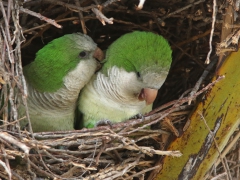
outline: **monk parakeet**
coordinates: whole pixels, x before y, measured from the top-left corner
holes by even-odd
[[[168,74],[172,60],[171,55],[172,51],[167,41],[162,36],[149,32],[144,32],[134,31],[136,32],[129,33],[122,36],[111,44],[106,53],[105,63],[100,71],[92,77],[91,81],[84,87],[80,94],[79,98],[78,107],[82,114],[83,122],[83,127],[93,127],[98,121],[105,120],[109,120],[113,122],[119,122],[127,119],[137,114],[142,114],[151,110],[153,101],[155,100],[158,90],[164,82]]]
[[[90,79],[96,71],[99,62],[95,59],[101,60],[104,58],[103,53],[97,46],[89,36],[79,33],[74,34],[69,34],[56,39],[49,43],[37,52],[35,60],[31,63],[23,68],[23,72],[26,80],[28,93],[27,102],[32,127],[34,132],[64,130],[73,130],[74,116],[77,100],[80,91],[83,87]],[[19,114],[24,116],[25,112],[24,106],[20,105],[19,110]],[[28,121],[26,120],[21,123],[21,126],[26,125]]]

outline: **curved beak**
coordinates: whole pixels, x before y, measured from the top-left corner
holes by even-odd
[[[98,61],[102,61],[104,59],[104,55],[103,51],[99,48],[97,47],[94,52],[93,57],[97,59]]]
[[[156,98],[158,91],[157,89],[145,88],[143,88],[138,96],[138,98],[140,101],[144,101],[145,100],[147,105],[152,104]]]
[[[104,53],[103,52],[100,48],[97,47],[94,52],[93,56],[96,60],[97,58],[98,64],[97,62],[97,67],[96,72],[101,69],[102,65],[101,62],[101,60],[102,62],[105,57]]]

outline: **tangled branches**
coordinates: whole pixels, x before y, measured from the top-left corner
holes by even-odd
[[[1,107],[0,140],[0,177],[7,179],[32,179],[36,177],[48,177],[54,179],[92,179],[146,179],[154,176],[161,168],[160,159],[164,156],[172,156],[176,158],[182,154],[178,150],[172,151],[165,151],[170,141],[181,135],[186,123],[187,117],[193,108],[195,99],[214,85],[221,77],[214,82],[209,84],[212,74],[207,77],[206,72],[212,71],[204,64],[208,50],[208,38],[209,34],[213,35],[213,46],[219,41],[221,33],[218,27],[222,24],[222,12],[225,7],[223,1],[218,1],[218,16],[213,34],[212,24],[212,2],[201,0],[191,3],[179,3],[179,1],[123,1],[109,0],[104,2],[83,0],[83,1],[72,0],[68,1],[43,0],[29,1],[20,4],[18,0],[0,1],[1,17],[0,27],[1,33],[0,39],[1,45],[0,58]],[[18,122],[25,118],[29,119],[26,104],[27,93],[25,80],[22,71],[22,65],[34,59],[35,50],[50,40],[67,33],[72,33],[76,31],[81,31],[90,36],[104,49],[119,36],[135,29],[149,31],[163,35],[171,44],[173,51],[173,66],[165,84],[159,92],[158,100],[156,101],[154,110],[140,118],[116,124],[111,127],[101,127],[64,132],[48,132],[36,133],[20,130]],[[216,52],[223,51],[223,47],[232,50],[229,44],[235,44],[240,31],[236,31],[229,39],[235,40],[221,42]],[[26,116],[18,117],[17,110],[19,97],[25,101],[26,107]],[[195,84],[199,84],[194,89]]]

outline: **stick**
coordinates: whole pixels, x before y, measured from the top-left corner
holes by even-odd
[[[53,25],[54,26],[58,28],[62,28],[62,26],[57,23],[56,22],[55,20],[51,19],[48,18],[44,16],[39,13],[37,13],[22,7],[20,7],[20,11],[36,17],[44,21],[48,22],[48,23]]]

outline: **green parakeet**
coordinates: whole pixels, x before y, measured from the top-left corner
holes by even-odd
[[[162,86],[168,74],[172,59],[171,55],[172,51],[167,41],[161,36],[148,32],[144,32],[134,31],[136,32],[129,33],[122,36],[111,44],[106,53],[105,63],[100,71],[92,77],[91,81],[84,87],[80,94],[78,105],[79,109],[83,116],[83,127],[93,127],[99,120],[109,120],[113,122],[119,122],[127,119],[137,114],[149,112],[152,108],[152,104],[156,97],[158,89]]]
[[[94,74],[98,66],[98,62],[96,59],[101,60],[104,58],[103,53],[97,46],[89,36],[78,33],[73,34],[69,34],[56,39],[49,43],[37,52],[35,60],[31,63],[24,67],[23,71],[26,81],[28,93],[27,102],[32,127],[34,132],[63,130],[73,130],[74,116],[77,100],[80,91]],[[23,105],[20,105],[19,110],[20,115],[25,115],[25,109]],[[21,121],[21,126],[25,126],[28,121]]]

